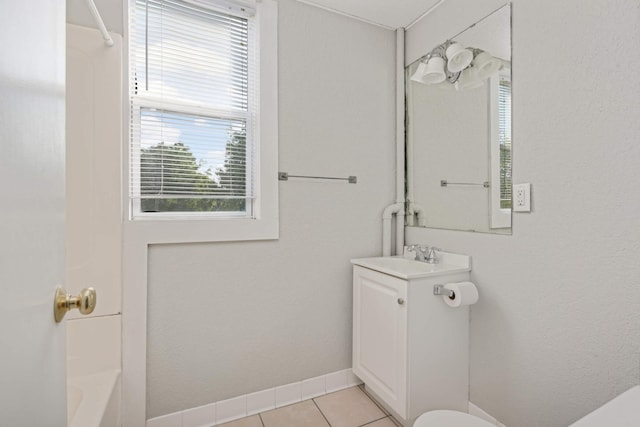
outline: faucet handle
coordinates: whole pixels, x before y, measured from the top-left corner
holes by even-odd
[[[419,244],[413,244],[415,245],[410,245],[406,247],[406,251],[415,253],[415,258],[413,258],[417,261],[424,261],[426,260],[425,255],[427,254],[428,250],[428,246],[424,246],[424,247]]]
[[[436,251],[441,251],[443,250],[437,247],[430,247],[428,253],[425,258],[425,262],[432,264],[437,264],[439,261]]]

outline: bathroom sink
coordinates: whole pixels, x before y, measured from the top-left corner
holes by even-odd
[[[430,264],[425,262],[417,261],[398,256],[399,257],[377,257],[352,259],[350,263],[406,280],[463,272],[467,272],[471,270],[470,256],[442,252],[438,252],[440,262],[436,264]]]

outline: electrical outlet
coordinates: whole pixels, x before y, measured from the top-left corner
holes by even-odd
[[[519,184],[513,185],[513,192],[514,196],[513,205],[513,212],[531,212],[531,200],[530,196],[531,190],[531,183],[525,183],[523,184]]]

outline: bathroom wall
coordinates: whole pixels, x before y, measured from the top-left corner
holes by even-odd
[[[509,427],[564,427],[640,381],[640,262],[640,203],[637,180],[640,157],[639,135],[640,87],[640,56],[632,54],[640,45],[640,4],[637,0],[537,1],[513,0],[513,93],[514,183],[532,182],[533,212],[513,214],[513,236],[503,236],[408,228],[407,243],[425,243],[473,256],[473,278],[480,290],[480,302],[471,308],[470,400]],[[475,7],[461,8],[461,0],[448,0],[437,15],[429,16],[409,30],[407,45],[408,63],[432,46],[463,28],[454,26],[461,10],[472,11]],[[488,1],[482,4],[488,13],[501,3]],[[443,22],[453,22],[450,29]]]
[[[359,177],[356,186],[342,182],[292,180],[280,182],[280,239],[273,241],[151,246],[149,253],[148,319],[147,418],[325,374],[351,367],[351,258],[381,254],[381,214],[385,206],[394,201],[395,33],[292,0],[279,0],[279,169],[294,174]]]

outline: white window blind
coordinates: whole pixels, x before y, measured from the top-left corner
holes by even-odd
[[[242,6],[210,0],[132,0],[130,54],[131,137],[130,146],[130,194],[133,216],[161,212],[205,212],[226,216],[251,216],[254,187],[257,92],[256,88],[257,50],[252,11]]]
[[[511,82],[508,76],[500,76],[498,88],[498,110],[499,132],[500,156],[500,207],[503,209],[510,209],[512,205],[512,148],[511,144],[512,140],[511,133]]]

